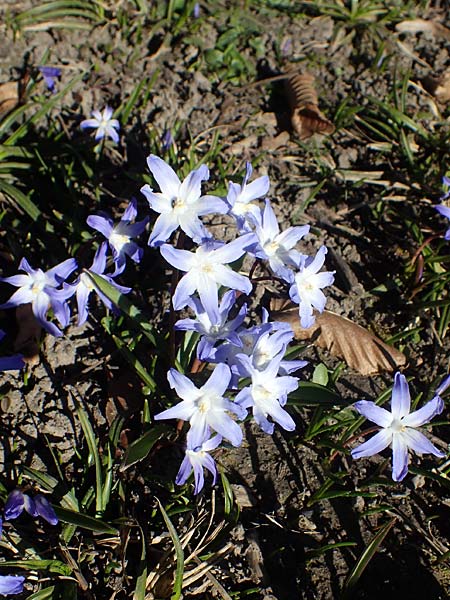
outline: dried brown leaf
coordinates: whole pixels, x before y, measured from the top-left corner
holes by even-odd
[[[395,369],[406,364],[406,356],[394,347],[388,345],[364,328],[348,319],[329,311],[325,311],[321,314],[316,314],[316,322],[311,328],[305,329],[300,326],[298,308],[290,303],[275,300],[272,304],[272,317],[277,320],[289,322],[297,340],[311,340],[315,345],[328,350],[331,354],[344,360],[348,366],[364,375],[374,375],[384,371],[391,372]]]
[[[0,119],[15,108],[19,103],[19,83],[16,81],[11,81],[0,84]]]
[[[450,102],[450,70],[446,70],[439,78],[428,77],[424,79],[422,83],[427,91],[434,95],[438,102],[445,104]]]
[[[437,37],[441,37],[447,40],[450,40],[450,30],[439,22],[432,20],[427,20],[418,18],[416,19],[406,20],[401,22],[396,25],[396,31],[400,33],[413,33],[428,32]]]
[[[293,75],[288,77],[285,85],[287,97],[292,111],[291,122],[294,130],[302,141],[317,133],[322,134],[330,134],[334,132],[335,127],[320,110],[318,106],[318,97],[314,84],[315,80],[314,76],[308,73],[302,73]]]

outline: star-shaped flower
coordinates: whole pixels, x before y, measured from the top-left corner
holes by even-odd
[[[367,441],[355,448],[351,452],[353,458],[367,457],[379,453],[387,447],[392,445],[392,460],[393,466],[392,475],[393,481],[401,481],[406,475],[408,471],[408,449],[410,448],[419,454],[430,453],[440,458],[446,455],[432,444],[425,435],[415,429],[429,422],[433,417],[442,412],[444,404],[440,395],[450,383],[448,379],[439,387],[434,397],[420,409],[410,413],[410,393],[406,377],[398,372],[394,376],[394,383],[391,400],[391,412],[370,401],[360,401],[353,404],[357,411],[368,419],[381,427],[380,431]]]
[[[246,164],[246,173],[241,185],[236,183],[230,182],[226,200],[229,206],[228,212],[235,218],[239,232],[249,232],[256,221],[258,221],[260,214],[260,209],[258,205],[252,203],[252,201],[265,196],[269,190],[270,184],[268,176],[262,176],[249,183],[248,182],[252,173],[252,166],[248,161]]]
[[[88,225],[102,233],[108,241],[113,253],[113,258],[116,265],[114,276],[120,274],[124,271],[126,264],[126,256],[129,256],[134,262],[139,263],[143,255],[143,250],[131,239],[141,234],[144,230],[148,221],[148,217],[139,222],[131,223],[137,217],[137,201],[133,198],[130,202],[119,222],[114,224],[113,220],[107,215],[90,215],[87,219]]]
[[[323,313],[326,302],[326,298],[322,291],[323,288],[332,284],[334,280],[334,272],[319,272],[324,263],[327,250],[323,245],[318,251],[314,258],[308,257],[304,255],[300,255],[297,265],[299,271],[293,275],[293,281],[289,292],[291,300],[299,305],[300,324],[304,328],[309,328],[314,324],[315,320],[313,313],[313,308]]]
[[[154,192],[147,183],[140,189],[147,199],[151,209],[160,214],[155,223],[148,242],[149,246],[159,246],[167,241],[172,233],[179,227],[192,239],[197,243],[201,243],[205,239],[211,237],[198,217],[213,213],[227,213],[227,206],[221,198],[214,196],[201,194],[201,183],[209,179],[209,170],[206,165],[201,165],[198,169],[191,172],[182,182],[171,167],[160,158],[154,155],[150,155],[147,160],[148,166],[160,188],[161,192]]]
[[[246,411],[236,404],[225,398],[224,394],[228,387],[231,377],[230,369],[226,365],[218,364],[208,380],[201,388],[197,388],[193,382],[175,369],[171,369],[168,373],[168,380],[171,387],[175,389],[182,402],[156,415],[155,420],[175,418],[190,422],[191,427],[187,435],[188,444],[193,448],[202,445],[205,440],[209,438],[211,430],[215,431],[228,440],[235,446],[239,446],[242,441],[242,431],[238,424],[230,418],[229,412],[233,413],[242,419],[246,417]]]
[[[80,125],[81,129],[91,128],[96,129],[95,138],[96,141],[109,137],[116,143],[119,141],[119,136],[118,131],[120,128],[120,124],[118,120],[112,118],[113,110],[110,106],[106,106],[103,112],[96,110],[92,111],[92,118],[83,120]]]

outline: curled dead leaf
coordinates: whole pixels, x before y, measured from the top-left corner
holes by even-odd
[[[317,314],[315,323],[311,328],[305,329],[300,326],[298,311],[298,307],[284,301],[274,300],[271,305],[272,311],[271,315],[273,319],[288,322],[291,326],[297,340],[310,340],[317,346],[328,350],[331,354],[344,360],[349,367],[364,375],[374,375],[384,371],[391,372],[395,369],[406,364],[406,356],[394,347],[390,346],[361,326],[346,318],[329,311]]]
[[[448,69],[439,77],[435,77],[429,76],[423,79],[422,83],[425,89],[435,97],[437,101],[443,104],[450,102],[450,69]]]
[[[332,134],[335,128],[332,122],[328,120],[318,107],[318,97],[314,85],[315,77],[308,73],[297,74],[297,73],[288,77],[285,84],[288,99],[292,112],[291,119],[292,127],[302,141],[317,133],[322,134]]]
[[[19,82],[15,81],[11,81],[0,84],[0,119],[11,111],[18,106],[19,102]]]
[[[428,32],[435,36],[450,40],[450,29],[437,21],[418,18],[403,21],[397,24],[395,28],[398,33],[412,33],[412,34],[424,32]]]

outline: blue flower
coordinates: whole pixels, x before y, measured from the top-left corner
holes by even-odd
[[[8,575],[4,576],[0,575],[0,594],[7,596],[8,595],[13,595],[22,593],[25,577],[21,576],[14,576]]]
[[[195,483],[194,493],[198,494],[204,486],[204,474],[203,469],[205,468],[213,475],[213,485],[215,484],[217,476],[217,471],[214,460],[208,453],[219,446],[222,440],[221,435],[215,435],[210,439],[196,446],[188,441],[185,456],[181,465],[175,481],[177,485],[183,485],[193,470]]]
[[[95,285],[88,273],[83,272],[74,284],[67,284],[67,290],[70,295],[76,294],[78,309],[78,326],[80,326],[87,320],[88,314],[88,302],[91,292],[95,291],[103,303],[111,310],[116,311],[117,309],[109,299]],[[108,245],[107,242],[103,242],[97,251],[90,269],[94,273],[100,276],[117,289],[120,293],[125,294],[130,292],[132,288],[121,286],[114,281],[111,275],[105,274],[107,250]]]
[[[189,306],[196,312],[196,319],[184,319],[180,320],[175,323],[175,328],[181,330],[190,330],[198,332],[202,336],[197,347],[197,357],[203,361],[207,361],[212,354],[213,348],[217,341],[221,340],[225,340],[237,346],[242,346],[242,343],[236,330],[242,323],[246,315],[247,310],[246,303],[241,307],[236,317],[229,321],[227,320],[230,311],[234,305],[236,300],[236,291],[230,290],[225,293],[217,310],[210,316],[199,299],[192,295],[189,301]]]
[[[102,112],[95,110],[91,112],[93,118],[83,120],[80,125],[81,129],[91,128],[96,129],[95,138],[96,141],[108,137],[112,139],[116,144],[119,140],[118,130],[121,128],[118,119],[112,119],[113,109],[107,105]]]
[[[293,275],[292,285],[289,291],[290,297],[292,301],[299,305],[300,324],[304,328],[309,328],[314,324],[315,320],[313,313],[313,308],[322,313],[325,307],[326,298],[322,291],[322,288],[330,285],[334,282],[334,272],[319,272],[324,263],[327,250],[323,245],[318,251],[314,258],[300,255],[297,265],[299,271]]]
[[[135,223],[130,223],[137,217],[137,201],[133,198],[130,202],[121,219],[116,225],[108,215],[90,215],[87,219],[88,225],[103,234],[108,241],[113,253],[113,258],[116,265],[115,276],[123,272],[126,265],[126,256],[129,256],[134,262],[139,263],[143,255],[143,250],[131,239],[143,233],[149,218]]]
[[[288,281],[292,280],[292,268],[295,268],[299,262],[301,254],[294,247],[300,239],[308,233],[310,228],[309,225],[291,227],[280,233],[279,225],[269,200],[266,200],[265,208],[260,218],[256,221],[255,234],[258,241],[255,247],[249,248],[249,252],[254,253],[256,257],[268,261],[270,267],[274,274]]]
[[[218,301],[218,286],[223,286],[249,294],[252,289],[252,285],[249,279],[245,276],[235,272],[228,264],[233,262],[240,258],[245,252],[249,242],[248,236],[244,235],[226,244],[215,242],[207,242],[197,248],[195,252],[174,248],[168,244],[163,244],[160,249],[163,256],[172,266],[186,273],[179,282],[172,299],[174,310],[179,310],[188,304],[190,298],[197,290],[203,306],[212,320],[217,311]]]
[[[239,233],[251,231],[252,227],[260,218],[260,208],[251,201],[260,198],[266,195],[270,186],[270,182],[268,176],[262,176],[249,183],[248,181],[252,173],[252,166],[248,161],[246,164],[246,173],[243,180],[242,185],[230,182],[226,199],[229,206],[229,212],[236,220]]]
[[[278,376],[281,360],[284,352],[272,360],[263,371],[255,368],[250,357],[246,355],[240,355],[239,359],[247,374],[251,379],[251,384],[240,391],[236,397],[235,402],[246,409],[252,407],[254,419],[264,432],[272,435],[275,425],[266,418],[269,417],[287,431],[294,431],[295,423],[292,418],[283,408],[287,401],[287,394],[297,389],[298,385],[298,378],[290,376]]]
[[[198,217],[213,213],[227,213],[227,206],[221,198],[209,195],[201,195],[201,183],[209,179],[209,171],[206,165],[201,165],[198,169],[191,172],[182,183],[170,166],[160,158],[154,155],[150,155],[147,160],[148,166],[160,188],[161,192],[154,192],[148,184],[142,186],[141,191],[148,200],[150,208],[160,214],[156,221],[148,241],[149,246],[158,246],[166,242],[174,231],[179,227],[192,239],[197,243],[201,243],[205,239],[211,237]]]
[[[43,76],[45,84],[48,90],[53,93],[56,93],[56,81],[61,75],[61,69],[55,67],[43,66],[39,66],[38,68],[40,72]]]
[[[12,520],[17,518],[24,510],[33,517],[41,516],[43,518],[52,525],[56,525],[58,523],[58,519],[53,508],[46,498],[41,494],[36,495],[34,499],[17,489],[9,494],[5,505],[4,514],[5,520]]]
[[[1,310],[25,304],[31,303],[34,316],[44,329],[54,336],[59,337],[63,335],[58,327],[45,318],[50,307],[63,328],[68,324],[70,316],[69,309],[66,301],[70,294],[64,290],[58,288],[77,267],[77,261],[72,258],[66,260],[45,272],[40,269],[33,269],[24,257],[19,264],[19,269],[25,271],[26,275],[19,274],[11,277],[0,278],[0,281],[8,283],[19,288],[10,298],[7,302],[0,305]]]
[[[238,405],[223,397],[229,385],[231,377],[230,369],[226,365],[218,364],[206,383],[201,388],[197,388],[192,381],[175,369],[171,369],[168,373],[168,382],[182,400],[180,403],[154,416],[155,420],[167,419],[180,419],[190,422],[190,429],[187,435],[187,441],[191,448],[200,447],[210,435],[211,430],[215,431],[228,440],[235,446],[239,446],[242,441],[242,431],[238,424],[234,422],[228,413],[233,413],[242,420],[246,415],[246,411]]]
[[[355,409],[366,418],[380,426],[381,430],[371,438],[351,451],[352,457],[356,459],[371,456],[380,452],[389,446],[392,446],[392,477],[394,481],[401,481],[406,475],[408,471],[408,449],[410,448],[419,454],[430,453],[441,458],[446,454],[437,449],[428,439],[425,435],[414,429],[429,422],[433,417],[442,412],[444,404],[440,395],[450,384],[450,378],[446,379],[438,389],[435,396],[419,410],[410,413],[410,396],[408,384],[405,376],[397,372],[394,378],[394,383],[391,400],[391,412],[370,401],[359,401],[354,404]]]

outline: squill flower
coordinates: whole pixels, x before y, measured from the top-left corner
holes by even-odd
[[[371,456],[380,452],[389,446],[392,446],[392,460],[393,466],[392,475],[393,481],[400,481],[407,475],[409,458],[408,453],[409,448],[420,454],[430,453],[440,458],[446,455],[439,450],[416,428],[429,422],[433,417],[442,412],[444,404],[440,396],[450,383],[450,378],[446,379],[436,392],[435,396],[419,410],[410,413],[410,393],[406,377],[398,372],[394,376],[394,383],[391,400],[391,412],[370,401],[360,401],[353,404],[357,411],[368,419],[381,427],[380,431],[371,438],[351,451],[352,457],[358,458]]]

